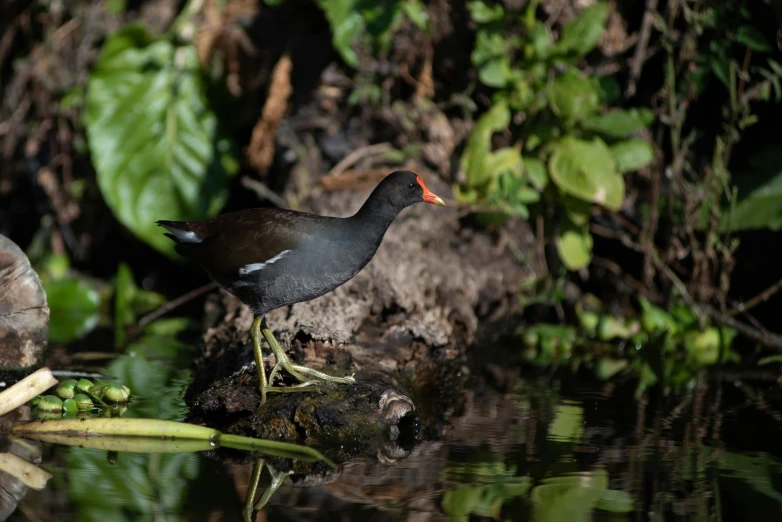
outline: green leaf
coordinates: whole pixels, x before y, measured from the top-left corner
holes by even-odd
[[[566,401],[564,401],[556,405],[554,413],[554,418],[549,426],[547,439],[550,441],[561,442],[572,442],[576,443],[580,441],[584,434],[584,426],[583,422],[584,412],[582,406]]]
[[[43,285],[47,297],[47,301],[50,311],[49,338],[52,343],[67,343],[83,337],[97,326],[99,320],[100,298],[98,292],[88,284],[83,281],[73,278],[69,278],[49,282]]]
[[[599,93],[600,103],[602,105],[614,104],[618,100],[619,100],[622,94],[622,87],[614,74],[609,76],[599,76],[594,78],[595,83]]]
[[[506,87],[511,69],[509,60],[506,55],[501,57],[493,58],[482,63],[478,70],[479,80],[485,85],[496,88]]]
[[[738,200],[732,213],[727,211],[723,212],[724,218],[723,225],[724,229],[735,231],[740,230],[766,228],[773,230],[782,230],[782,146],[776,144],[765,147],[750,160],[750,171],[739,173],[733,178],[737,181],[739,192]]]
[[[528,59],[545,60],[550,53],[553,43],[551,32],[545,24],[539,21],[537,21],[530,33],[530,46],[528,52]]]
[[[502,20],[505,16],[505,12],[503,6],[500,4],[495,4],[491,6],[487,6],[483,1],[471,1],[467,5],[472,20],[480,24],[487,24],[496,21]]]
[[[636,171],[651,164],[654,159],[654,150],[652,146],[644,140],[638,139],[633,139],[618,142],[611,146],[611,151],[615,159],[620,172]]]
[[[497,160],[491,159],[491,138],[494,133],[506,128],[510,122],[510,111],[506,103],[496,103],[477,121],[470,134],[460,161],[461,167],[467,178],[467,184],[469,188],[477,188],[488,184],[492,178],[492,173],[488,166],[492,160],[496,166]]]
[[[195,220],[213,216],[221,209],[228,195],[228,180],[237,167],[229,141],[219,133],[217,118],[208,104],[195,48],[191,45],[176,47],[168,40],[154,40],[140,25],[130,25],[109,37],[89,78],[85,122],[92,160],[97,172],[98,184],[105,200],[120,222],[136,235],[160,251],[171,255],[174,243],[165,237],[155,223],[156,219]]]
[[[556,115],[568,121],[578,121],[583,119],[596,111],[599,106],[599,98],[597,90],[593,82],[576,69],[569,70],[555,78],[548,90],[548,96],[553,110]]]
[[[598,509],[615,513],[631,513],[635,511],[635,503],[631,493],[621,490],[606,489],[602,491],[596,507]]]
[[[166,298],[161,294],[140,288],[135,284],[131,270],[125,263],[120,263],[115,280],[115,289],[114,310],[115,346],[123,346],[126,340],[125,327],[135,322],[138,315],[147,313],[161,306],[166,302]]]
[[[502,34],[492,31],[482,30],[477,33],[475,48],[471,54],[471,60],[478,69],[481,82],[490,87],[500,88],[506,85],[511,74],[511,68],[508,55],[512,48],[518,43],[517,39],[511,38],[504,38]]]
[[[641,109],[615,110],[610,111],[603,114],[593,115],[583,121],[581,125],[586,130],[599,133],[616,138],[621,138],[626,137],[647,127],[654,121],[654,113],[649,109]]]
[[[616,359],[605,357],[601,357],[597,362],[595,369],[595,375],[599,380],[607,381],[623,370],[629,365],[629,361],[626,359]]]
[[[407,18],[420,30],[426,30],[428,23],[428,15],[425,7],[421,1],[417,0],[409,0],[402,3],[403,10]]]
[[[542,191],[548,183],[548,175],[545,163],[539,159],[535,158],[529,158],[525,158],[525,171],[530,182],[538,191]]]
[[[773,48],[759,29],[751,25],[743,25],[738,30],[736,34],[736,41],[754,51],[763,52],[771,52]]]
[[[566,136],[556,144],[549,161],[549,174],[558,187],[565,193],[587,201],[597,203],[617,211],[621,206],[624,195],[624,180],[617,170],[616,162],[611,151],[601,139],[595,138],[591,141],[580,140],[571,136]]]
[[[364,25],[361,15],[355,8],[355,2],[351,0],[317,0],[317,4],[324,12],[332,31],[332,44],[346,64],[354,68],[358,66],[359,59],[353,47],[356,41],[364,35]]]
[[[577,270],[586,266],[590,263],[593,241],[592,237],[589,232],[588,224],[582,225],[577,225],[573,223],[568,219],[564,219],[559,234],[556,239],[556,245],[557,251],[565,267],[570,270]]]
[[[571,55],[577,58],[583,57],[595,47],[603,31],[609,12],[609,6],[605,3],[596,3],[582,11],[578,17],[566,23],[562,29],[560,40],[554,45],[553,53],[561,55]]]

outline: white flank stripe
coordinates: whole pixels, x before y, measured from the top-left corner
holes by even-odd
[[[239,275],[244,276],[250,273],[258,271],[263,269],[267,266],[272,264],[279,260],[291,250],[284,250],[272,258],[262,263],[254,263],[246,265],[239,269]]]

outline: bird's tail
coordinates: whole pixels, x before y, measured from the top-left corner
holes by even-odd
[[[170,232],[165,235],[175,241],[177,244],[182,243],[199,243],[204,240],[194,231],[191,228],[187,222],[163,220],[158,220],[157,224]]]

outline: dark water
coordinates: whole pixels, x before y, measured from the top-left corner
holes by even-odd
[[[422,424],[418,444],[395,455],[353,461],[326,475],[285,475],[271,466],[280,462],[233,453],[228,461],[219,459],[226,454],[116,454],[90,449],[44,446],[42,467],[54,474],[44,491],[28,491],[10,520],[55,521],[240,521],[252,474],[260,472],[256,502],[266,490],[268,500],[253,520],[297,521],[396,520],[414,521],[523,520],[548,521],[613,520],[782,520],[782,465],[780,439],[782,416],[775,411],[777,383],[758,383],[736,376],[702,375],[690,391],[677,397],[649,396],[636,401],[632,381],[601,385],[575,375],[532,369],[500,391],[474,376],[455,412],[437,430]],[[108,370],[130,384],[137,396],[125,416],[180,420],[187,414],[181,396],[188,381],[188,373],[142,357],[121,356]],[[273,471],[282,484],[273,494],[268,488]]]

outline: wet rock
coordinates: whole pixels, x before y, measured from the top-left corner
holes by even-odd
[[[0,235],[0,369],[26,369],[37,365],[40,360],[48,338],[49,311],[45,294],[39,279],[22,250],[7,237]]]

